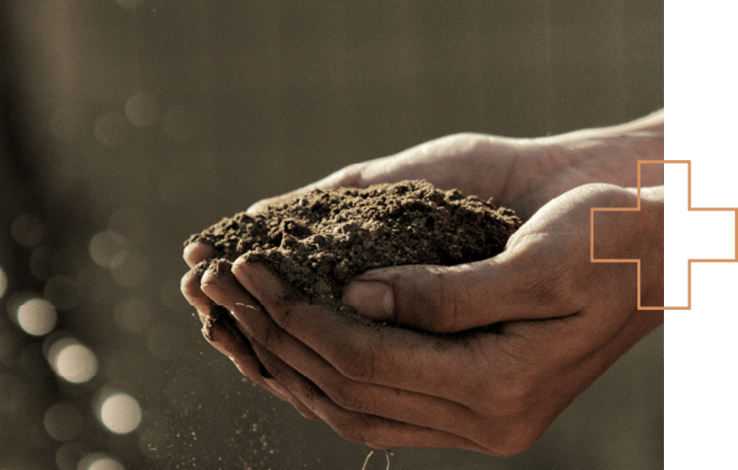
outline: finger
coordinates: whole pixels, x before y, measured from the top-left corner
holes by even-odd
[[[255,354],[248,336],[234,326],[234,320],[226,311],[215,325],[219,325],[223,335],[212,340],[204,333],[207,340],[217,349],[229,357],[243,375],[251,379],[273,393],[284,401],[292,403],[304,417],[314,420],[320,419],[301,404],[294,405],[295,400],[279,381],[274,378],[258,359]],[[237,298],[241,305],[249,304],[253,308],[258,308],[258,304],[243,288],[228,271],[223,270],[224,263],[214,263],[205,273],[202,278],[202,290],[212,301],[226,309],[234,309],[232,298]]]
[[[260,309],[249,308],[239,299],[234,299],[235,307],[233,314],[237,320],[236,325],[243,332],[247,332],[265,340],[262,345],[296,371],[313,383],[335,403],[343,409],[382,417],[423,427],[441,430],[462,436],[474,435],[479,416],[465,406],[450,400],[385,386],[359,382],[343,376],[324,359],[302,343],[282,330]],[[435,413],[427,413],[428,409],[433,409]]]
[[[217,350],[231,359],[241,373],[241,374],[265,387],[264,379],[265,371],[257,360],[252,348],[249,342],[233,324],[227,312],[223,312],[222,314],[215,316],[208,326],[203,328],[203,335],[208,342]],[[270,376],[266,374],[267,379]]]
[[[213,256],[214,251],[212,246],[204,243],[190,243],[184,248],[183,258],[190,268],[192,268],[202,261],[208,259]]]
[[[207,318],[210,313],[212,304],[211,300],[203,293],[200,287],[203,271],[195,267],[186,273],[181,280],[180,289],[183,295],[190,305],[196,308],[201,321]]]
[[[232,298],[235,293],[239,293],[241,297],[245,297],[247,302],[257,305],[256,300],[248,294],[240,283],[235,279],[231,273],[231,263],[224,259],[214,261],[203,274],[200,283],[200,288],[204,295],[205,295],[214,302],[229,311],[233,311],[233,303]]]
[[[452,447],[487,452],[482,446],[464,438],[437,430],[415,426],[375,416],[345,410],[335,404],[317,387],[263,347],[258,343],[254,345],[257,355],[290,392],[345,439],[355,442],[368,444],[375,448],[386,449],[397,447]]]
[[[208,298],[212,306],[211,311],[203,327],[203,334],[210,344],[230,358],[239,369],[243,375],[268,388],[263,378],[272,378],[258,361],[246,336],[234,325],[234,321],[229,314],[229,310],[232,306],[229,298],[224,293],[224,289],[230,288],[242,290],[243,289],[230,275],[221,272],[213,265],[203,274],[200,292]],[[226,286],[220,287],[225,282]]]
[[[256,356],[249,340],[233,327],[232,322],[227,313],[219,318],[222,318],[215,323],[208,334],[204,334],[207,341],[216,349],[230,358],[241,374],[269,391],[280,399],[293,405],[303,417],[313,420],[321,420],[314,413],[296,400],[282,384],[269,373]]]
[[[576,313],[584,303],[570,295],[571,290],[564,288],[567,282],[566,276],[560,277],[552,276],[544,261],[535,254],[540,251],[529,246],[528,252],[502,253],[493,258],[478,262],[449,267],[421,265],[386,268],[370,271],[355,278],[345,289],[343,301],[354,308],[361,314],[370,318],[438,333],[453,333],[510,321],[556,318]]]
[[[581,315],[536,322],[513,322],[514,331],[507,333],[508,324],[503,325],[501,333],[480,331],[449,336],[430,335],[358,320],[322,307],[288,300],[282,285],[263,265],[234,263],[234,273],[269,313],[280,328],[265,328],[256,321],[244,321],[240,311],[236,316],[239,325],[246,323],[257,344],[275,350],[290,337],[294,337],[321,356],[341,375],[355,382],[380,385],[464,403],[473,410],[482,410],[487,419],[487,426],[475,427],[473,418],[469,428],[490,453],[505,455],[518,452],[530,446],[563,408],[604,369],[590,373],[579,366],[594,349],[580,344],[569,344],[573,338],[581,340],[597,326],[590,323],[583,334],[576,325],[581,319],[596,320],[596,316]],[[568,381],[554,371],[564,371],[575,376],[579,387],[569,388]],[[368,406],[359,401],[354,407],[372,409],[371,396],[358,394],[360,400],[370,401]],[[540,399],[548,390],[557,405],[553,407]],[[280,348],[280,353],[291,359],[292,354]],[[332,404],[340,406],[341,398]],[[268,365],[271,374],[278,374]],[[329,383],[325,390],[334,389]],[[346,402],[355,396],[350,393]],[[242,313],[249,315],[249,308]],[[279,380],[288,387],[284,379]]]
[[[344,301],[366,316],[435,332],[455,332],[507,321],[534,320],[560,318],[580,312],[592,299],[591,284],[598,279],[611,278],[619,266],[590,263],[589,206],[586,201],[603,188],[595,187],[571,192],[542,209],[510,238],[504,251],[491,259],[450,267],[426,266],[405,266],[375,270],[359,275],[344,291]]]
[[[359,317],[333,312],[323,306],[286,300],[283,284],[264,266],[239,259],[234,263],[233,272],[238,280],[259,302],[280,329],[256,329],[248,332],[262,345],[280,340],[279,335],[290,334],[322,357],[344,376],[359,382],[373,383],[454,400],[461,393],[480,394],[481,388],[475,383],[468,391],[458,389],[468,382],[469,374],[493,375],[500,372],[495,364],[490,364],[478,356],[478,350],[470,346],[468,341],[430,335],[418,332],[384,326]],[[494,341],[499,338],[493,337],[489,341]],[[487,370],[476,370],[483,367]]]
[[[323,420],[312,411],[305,405],[291,394],[277,379],[266,379],[267,384],[274,389],[270,390],[280,399],[292,405],[301,416],[309,420],[322,422]]]

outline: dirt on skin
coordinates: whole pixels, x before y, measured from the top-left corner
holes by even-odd
[[[375,268],[420,264],[449,266],[487,259],[502,252],[508,239],[522,223],[511,209],[497,207],[474,196],[465,196],[457,190],[444,191],[421,179],[390,184],[380,184],[361,189],[316,190],[282,201],[255,215],[242,212],[190,237],[185,243],[202,242],[214,247],[214,258],[198,266],[203,271],[214,261],[219,270],[229,269],[232,262],[244,254],[248,261],[264,263],[292,290],[292,294],[314,303],[321,303],[340,311],[347,309],[340,301],[343,289],[355,276]]]

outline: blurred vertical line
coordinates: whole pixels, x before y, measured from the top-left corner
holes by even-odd
[[[2,82],[0,137],[5,148],[0,157],[2,163],[0,181],[1,211],[6,211],[6,215],[0,217],[9,221],[23,213],[31,213],[39,217],[47,228],[44,232],[43,245],[49,248],[58,248],[68,243],[73,227],[89,217],[87,207],[76,207],[68,203],[71,199],[64,190],[74,188],[75,165],[79,163],[75,155],[51,139],[48,103],[53,101],[74,109],[78,81],[75,75],[71,12],[74,0],[61,0],[57,2],[21,1],[2,2],[0,6],[0,75]],[[28,273],[30,253],[25,250],[12,250],[18,261],[17,268]],[[27,288],[40,281],[29,273],[26,278]],[[50,24],[45,22],[50,19],[54,21]]]
[[[16,217],[24,213],[45,216],[48,197],[34,153],[39,150],[32,145],[32,136],[28,133],[30,119],[24,101],[27,91],[21,86],[20,77],[21,50],[19,46],[17,26],[13,20],[15,2],[3,1],[0,5],[0,266],[7,273],[9,293],[15,290],[30,289],[40,290],[41,284],[32,274],[29,265],[30,253],[14,244],[11,238],[11,224]],[[8,368],[0,361],[0,374],[12,377],[14,386],[18,387],[25,383],[32,383],[34,400],[25,400],[23,408],[3,412],[0,428],[0,465],[16,463],[37,468],[47,468],[53,458],[50,452],[42,451],[32,443],[31,435],[41,424],[35,419],[40,416],[45,402],[58,393],[54,384],[42,378],[30,381],[22,370],[14,367]],[[32,342],[25,334],[19,337],[12,352],[15,360],[21,361],[21,351],[27,351],[33,346]],[[3,296],[3,302],[0,306],[0,332],[5,332],[9,323],[5,315],[4,300],[9,296]]]
[[[10,228],[14,219],[25,212],[43,216],[47,195],[40,177],[40,172],[34,163],[36,159],[31,158],[34,150],[30,144],[24,123],[29,118],[23,114],[21,105],[23,93],[19,84],[19,49],[15,41],[16,33],[12,26],[13,2],[0,2],[0,229],[3,233],[0,237],[0,263],[15,285],[31,286],[34,281],[28,270],[28,254],[23,250],[17,250],[11,240]]]
[[[45,192],[37,169],[31,156],[32,150],[22,123],[29,118],[23,114],[21,104],[23,92],[18,85],[18,48],[15,42],[11,18],[12,12],[12,2],[1,2],[0,7],[0,146],[0,156],[2,164],[0,171],[0,193],[1,197],[0,210],[4,220],[12,221],[13,217],[25,212],[42,213]]]

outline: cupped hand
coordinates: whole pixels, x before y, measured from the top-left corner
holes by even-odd
[[[457,134],[428,142],[395,155],[349,166],[315,183],[285,195],[260,201],[249,207],[248,212],[257,213],[269,205],[303,192],[315,189],[333,189],[341,187],[364,187],[376,183],[425,178],[443,188],[457,188],[469,194],[475,194],[485,198],[504,199],[507,187],[518,187],[523,184],[522,178],[516,178],[513,169],[517,162],[534,154],[531,144],[524,140],[476,134]],[[258,383],[272,390],[280,384],[270,379],[269,387],[260,373],[261,364],[255,356],[247,339],[233,330],[227,318],[220,316],[217,322],[212,314],[216,304],[202,290],[216,277],[212,269],[203,274],[196,265],[213,257],[212,247],[202,243],[188,245],[184,251],[184,258],[190,269],[182,279],[181,289],[188,302],[197,309],[203,328],[203,333],[208,342],[235,362],[241,372]]]
[[[514,375],[538,357],[544,366],[548,351],[563,341],[562,351],[571,351],[570,364],[587,347],[564,341],[559,333],[582,332],[598,322],[580,320],[582,312],[573,307],[588,305],[588,312],[597,310],[571,292],[560,298],[562,281],[556,275],[565,264],[550,258],[556,237],[538,228],[562,225],[555,222],[564,197],[525,225],[512,240],[505,255],[476,265],[453,268],[409,267],[366,274],[364,287],[351,286],[345,299],[365,315],[414,329],[368,326],[360,322],[353,324],[311,305],[286,305],[279,297],[281,286],[265,269],[240,263],[234,271],[238,278],[210,269],[202,276],[193,267],[213,254],[207,245],[189,245],[184,256],[191,269],[182,280],[182,292],[199,313],[206,339],[236,364],[240,372],[292,404],[306,417],[325,420],[345,437],[384,448],[402,445],[460,447],[501,455],[517,452],[535,439],[535,435],[594,377],[612,361],[659,318],[632,322],[623,314],[614,315],[609,325],[599,325],[604,332],[621,327],[617,336],[603,335],[599,356],[569,369],[581,379],[550,383],[558,398],[542,411],[525,405],[526,399],[541,398],[525,384],[545,382],[543,373]],[[454,187],[516,209],[525,221],[551,199],[591,180],[633,185],[636,158],[663,159],[663,111],[651,130],[639,125],[601,132],[591,131],[542,139],[513,139],[462,133],[433,141],[392,156],[353,165],[295,192],[363,185],[422,177],[443,188]],[[449,368],[487,374],[483,369],[496,352],[497,384],[481,381],[475,388],[473,372],[464,383],[459,377],[445,375]],[[513,280],[520,297],[500,288],[475,299],[467,293],[485,286],[482,277],[496,273],[498,278]],[[498,317],[482,315],[478,307],[461,316],[463,299],[479,307],[495,297]],[[248,210],[255,212],[295,193],[258,202]],[[499,406],[488,406],[481,395],[484,390],[494,394]],[[428,336],[417,329],[443,333],[463,331],[461,335]],[[210,315],[218,305],[225,306],[233,315]],[[555,299],[570,307],[560,312],[548,304]],[[441,305],[426,316],[418,306]],[[463,287],[457,296],[449,296],[450,286]],[[387,286],[391,286],[392,296],[377,297]],[[307,317],[315,320],[300,332],[299,327]],[[449,383],[465,384],[453,394]],[[302,313],[285,322],[292,310]],[[446,350],[436,369],[433,362]],[[524,353],[528,345],[538,354]]]
[[[636,191],[596,183],[572,190],[547,204],[510,239],[506,251],[491,260],[449,268],[417,266],[377,270],[361,276],[347,289],[344,299],[366,317],[375,318],[377,322],[344,316],[284,295],[284,287],[264,266],[238,261],[232,269],[240,288],[225,274],[202,288],[208,296],[230,310],[240,333],[251,339],[254,355],[288,394],[289,400],[332,426],[343,437],[381,448],[400,446],[466,448],[497,455],[511,455],[531,446],[558,414],[629,348],[663,321],[663,311],[637,311],[636,265],[621,263],[590,263],[589,219],[591,207],[635,207]],[[660,263],[658,217],[664,194],[656,189],[644,191],[642,213],[627,224],[605,218],[595,229],[600,236],[594,247],[597,258],[615,253],[651,264]],[[660,296],[658,280],[644,279],[642,296],[652,299]]]

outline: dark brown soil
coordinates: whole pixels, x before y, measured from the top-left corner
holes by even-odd
[[[404,181],[393,184],[374,185],[364,189],[346,188],[333,191],[316,190],[279,203],[256,215],[240,213],[190,237],[185,243],[201,242],[213,245],[219,269],[228,269],[231,263],[244,253],[249,261],[263,262],[292,289],[293,294],[306,297],[309,301],[338,306],[343,289],[353,277],[374,268],[416,264],[453,265],[490,258],[503,250],[508,239],[522,223],[511,209],[498,208],[475,197],[466,197],[457,190],[443,191],[424,181]],[[200,269],[208,267],[205,261]]]

